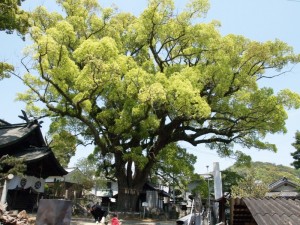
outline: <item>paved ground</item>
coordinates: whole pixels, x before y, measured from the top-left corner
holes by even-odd
[[[123,220],[122,225],[131,225],[129,224],[136,225],[176,225],[176,222],[171,223],[161,222],[145,222],[129,221],[124,221]],[[96,225],[96,223],[94,222],[81,222],[75,221],[77,222],[72,221],[71,224],[72,225]],[[107,224],[110,225],[110,223]]]
[[[176,220],[171,220],[165,221],[167,220],[161,221],[157,220],[145,219],[120,219],[120,220],[122,223],[122,225],[176,225]],[[91,216],[90,218],[81,218],[73,217],[72,216],[70,225],[96,225],[93,218],[92,220]],[[29,217],[35,220],[36,216],[35,214],[29,214]],[[107,225],[111,225],[109,221]],[[103,224],[97,224],[98,225],[105,225]],[[0,224],[1,225],[1,222]]]
[[[160,221],[142,220],[120,220],[122,221],[122,225],[157,225],[176,225],[176,221],[175,220],[171,221]],[[72,219],[71,225],[95,225],[96,223],[91,220],[84,219]],[[107,224],[110,225],[110,223]]]

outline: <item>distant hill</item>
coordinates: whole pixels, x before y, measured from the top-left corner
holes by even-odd
[[[250,167],[240,167],[234,166],[234,165],[228,168],[227,170],[235,172],[244,177],[249,173],[253,173],[252,174],[256,179],[261,181],[266,184],[270,184],[278,180],[283,177],[285,177],[294,182],[300,184],[300,170],[297,170],[291,167],[269,163],[263,162],[252,162]]]

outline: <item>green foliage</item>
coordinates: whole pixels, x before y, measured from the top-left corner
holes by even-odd
[[[75,155],[76,147],[76,138],[70,133],[66,131],[62,131],[54,134],[53,133],[52,140],[50,146],[52,149],[55,155],[63,167],[67,167],[70,161],[70,158]]]
[[[296,142],[292,143],[292,145],[296,150],[295,152],[291,153],[291,157],[292,156],[294,160],[291,165],[295,167],[293,168],[299,169],[300,167],[300,133],[298,130],[295,134],[295,141]]]
[[[200,196],[202,200],[203,199],[207,199],[208,197],[209,192],[208,187],[208,182],[207,178],[206,181],[202,176],[198,175],[194,175],[191,179],[190,182],[190,186],[193,187],[191,190],[192,195],[195,196]],[[211,179],[210,182],[210,190],[213,186],[213,183]],[[210,191],[212,192],[211,189]]]
[[[77,128],[73,126],[71,121],[68,121],[64,118],[58,118],[54,120],[53,119],[53,123],[50,126],[50,128],[48,134],[51,140],[50,141],[49,145],[62,166],[67,167],[70,161],[71,157],[75,155],[76,150],[78,143],[79,145],[78,140],[72,131]]]
[[[33,44],[28,50],[27,55],[34,64],[27,67],[34,69],[22,77],[30,90],[18,96],[19,100],[25,101],[31,114],[46,113],[54,117],[64,117],[68,123],[76,124],[80,131],[81,143],[94,142],[96,155],[104,164],[102,168],[111,168],[120,183],[130,188],[140,189],[154,167],[163,152],[169,145],[187,142],[192,145],[206,144],[223,156],[232,154],[231,147],[235,144],[240,144],[245,147],[276,151],[276,146],[263,140],[268,133],[285,132],[286,107],[299,107],[300,97],[295,93],[284,91],[276,95],[271,88],[260,88],[257,82],[265,77],[268,69],[284,74],[281,70],[287,65],[298,63],[300,59],[287,44],[278,40],[261,43],[233,34],[223,36],[218,32],[219,22],[197,23],[193,20],[206,14],[209,6],[208,1],[191,1],[185,11],[177,13],[172,0],[151,0],[139,17],[126,13],[117,13],[110,9],[102,9],[95,0],[60,0],[58,2],[64,11],[63,15],[48,12],[40,6],[32,15],[34,25],[30,31]],[[40,111],[36,104],[40,100],[46,108]],[[79,130],[75,129],[71,132],[77,134]]]
[[[236,151],[234,154],[236,158],[236,161],[234,165],[237,167],[241,167],[243,166],[250,167],[251,165],[252,160],[251,156],[247,155],[244,153],[240,151]]]
[[[23,175],[24,171],[26,170],[26,166],[23,160],[11,156],[5,155],[0,158],[0,179],[6,178],[8,174],[19,175]]]
[[[97,168],[96,163],[93,159],[89,158],[82,158],[77,161],[77,162],[75,166],[80,170],[77,170],[77,172],[73,173],[73,179],[77,181],[80,184],[86,189],[91,189],[92,187],[105,188],[106,188],[106,183],[107,180],[103,177],[97,177],[96,174]]]
[[[10,74],[8,74],[14,70],[14,67],[12,65],[2,62],[0,62],[0,80],[4,79],[5,78],[9,78],[10,76]]]
[[[21,34],[24,41],[25,37],[24,36],[27,31],[29,26],[29,21],[28,23],[29,18],[28,13],[20,9],[21,1],[22,0],[6,0],[0,2],[0,31],[6,31],[6,33],[10,34],[14,32],[16,30],[20,36]],[[0,62],[0,80],[10,77],[10,73],[14,70],[13,66],[5,62]]]
[[[265,184],[268,185],[284,177],[295,183],[299,183],[299,178],[300,172],[290,167],[285,166],[281,165],[277,165],[270,163],[256,162],[252,162],[250,167],[243,166],[241,167],[233,166],[228,169],[228,170],[236,173],[244,178],[248,176],[252,176],[256,180],[260,181]]]
[[[7,33],[11,33],[15,30],[17,30],[20,34],[24,35],[26,32],[28,28],[29,24],[28,20],[29,18],[28,14],[24,11],[20,9],[21,4],[21,0],[6,0],[0,2],[0,31],[3,30],[7,32]]]
[[[194,165],[196,162],[197,157],[193,155],[188,153],[185,149],[175,144],[170,144],[163,149],[159,154],[157,158],[158,158],[158,162],[154,165],[152,176],[152,180],[156,177],[160,184],[162,181],[164,185],[172,185],[178,187],[186,187],[194,175]]]
[[[250,166],[245,166],[235,165],[222,172],[223,188],[224,192],[230,192],[232,197],[263,197],[268,190],[268,185],[284,177],[295,183],[299,184],[299,171],[289,167],[285,166],[268,163],[258,162],[252,162]]]
[[[240,180],[242,180],[243,176],[239,174],[238,173],[227,169],[228,170],[222,171],[222,183],[223,193],[227,193],[232,194],[232,187],[234,186],[238,186]]]
[[[231,187],[232,193],[231,197],[236,198],[248,197],[261,198],[265,196],[265,195],[268,191],[268,185],[260,181],[255,179],[255,175],[254,177],[253,174],[249,173],[247,176],[239,181],[238,184]]]

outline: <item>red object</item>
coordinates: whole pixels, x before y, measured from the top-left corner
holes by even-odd
[[[111,221],[111,225],[120,225],[120,222],[117,217],[113,217]]]

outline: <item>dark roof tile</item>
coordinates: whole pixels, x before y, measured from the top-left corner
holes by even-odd
[[[8,145],[11,145],[15,143],[19,140],[29,135],[32,131],[36,129],[38,125],[35,124],[29,127],[28,128],[27,124],[22,124],[24,125],[15,126],[11,125],[7,126],[1,126],[0,129],[0,148],[4,147]]]
[[[293,187],[298,187],[299,185],[289,180],[285,177],[282,178],[270,184],[269,187],[270,191],[271,191],[283,185],[287,185],[287,184]]]
[[[255,198],[243,198],[243,200],[253,217],[258,225],[286,225],[284,224],[291,225],[300,225],[300,203],[299,199],[283,198],[261,198],[263,199]]]
[[[55,175],[60,176],[67,174],[67,171],[65,171],[56,158],[50,147],[46,145],[40,129],[40,125],[37,121],[33,121],[28,123],[18,124],[11,124],[0,121],[0,157],[4,155],[8,155],[19,158],[23,159],[27,166],[27,171],[26,169],[25,174],[44,178]]]

